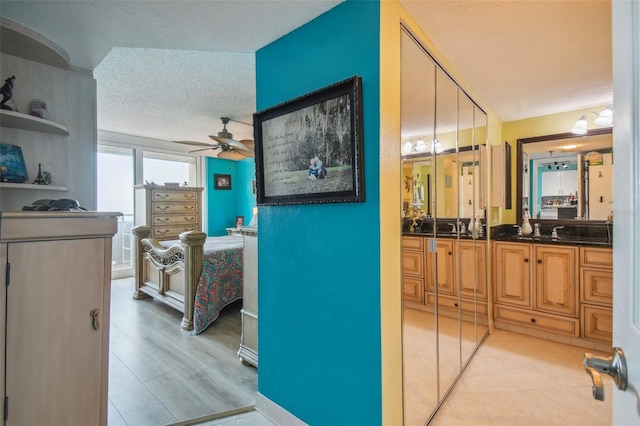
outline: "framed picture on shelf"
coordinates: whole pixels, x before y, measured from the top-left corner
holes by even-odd
[[[28,178],[26,167],[21,147],[0,142],[0,182],[15,183],[24,183]]]
[[[254,114],[254,134],[255,140],[257,205],[360,202],[364,201],[362,113],[361,77],[354,76],[350,78]]]
[[[219,189],[230,190],[231,188],[231,175],[227,174],[214,174],[214,187],[215,189]]]
[[[244,216],[236,216],[235,221],[235,226],[236,228],[241,227],[244,225]]]

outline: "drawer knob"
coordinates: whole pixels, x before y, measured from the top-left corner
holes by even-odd
[[[531,322],[534,323],[536,322],[536,319],[535,318],[531,318]]]
[[[99,320],[98,319],[99,313],[99,309],[95,308],[90,311],[90,315],[92,319],[92,325],[94,329],[95,330],[99,330],[100,326]]]
[[[525,263],[528,263],[529,261],[528,257],[527,259],[526,257],[524,260]]]
[[[542,264],[543,263],[542,260],[538,259],[537,262],[538,264]]]

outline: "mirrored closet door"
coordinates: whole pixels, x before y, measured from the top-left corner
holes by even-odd
[[[486,194],[486,115],[439,65],[411,34],[403,29],[401,51],[401,63],[402,197],[402,248],[404,411],[405,425],[423,425],[431,419],[488,332],[487,283],[487,241],[484,217]]]

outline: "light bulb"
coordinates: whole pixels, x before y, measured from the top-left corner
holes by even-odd
[[[612,124],[613,117],[613,113],[611,107],[607,107],[598,114],[598,117],[594,120],[595,124],[603,126],[607,126]]]
[[[406,155],[412,152],[412,143],[410,142],[406,142],[402,147],[402,154]]]
[[[415,146],[416,151],[421,152],[423,152],[427,150],[427,147],[425,143],[422,139],[419,139],[416,144],[416,148]]]
[[[576,122],[572,130],[571,129],[571,133],[583,135],[587,133],[587,123],[586,114],[583,114]]]

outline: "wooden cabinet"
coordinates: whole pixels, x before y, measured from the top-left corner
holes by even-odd
[[[612,313],[613,291],[613,256],[612,249],[606,248],[580,247],[580,275],[581,333],[584,338],[610,344],[612,340]]]
[[[418,237],[402,236],[402,277],[403,295],[404,299],[420,303],[423,303],[425,283],[425,245],[426,239],[423,237]]]
[[[612,249],[607,248],[503,242],[494,242],[495,264],[495,320],[526,326],[534,329],[557,334],[562,334],[610,344],[612,336],[612,292],[613,286]]]
[[[577,247],[549,245],[534,245],[536,266],[535,275],[535,285],[536,293],[534,308],[539,311],[576,317],[578,316],[577,307]]]
[[[178,239],[180,233],[188,231],[202,231],[202,207],[201,194],[204,188],[198,187],[179,187],[155,185],[135,185],[135,225],[146,225],[151,227],[151,237],[160,241]]]
[[[258,368],[258,260],[258,234],[256,228],[248,227],[241,227],[240,231],[243,237],[243,307],[241,311],[242,325],[241,342],[238,354],[243,363],[252,365]]]
[[[486,243],[483,241],[461,240],[459,244],[458,266],[457,270],[460,278],[460,296],[470,298],[477,298],[483,300],[487,300],[486,263]]]
[[[436,253],[427,252],[426,257],[426,290],[434,292],[437,286],[439,294],[457,295],[455,280],[454,257],[454,244],[457,240],[444,238],[438,238],[436,241]]]
[[[532,280],[531,261],[531,246],[528,244],[497,242],[494,247],[495,253],[495,299],[496,303],[532,308],[531,289]]]
[[[75,212],[3,212],[0,221],[0,263],[3,268],[0,278],[0,323],[3,329],[0,352],[3,364],[0,388],[4,395],[5,424],[35,425],[40,424],[107,425],[109,344],[109,320],[112,238],[117,230],[117,213]]]

